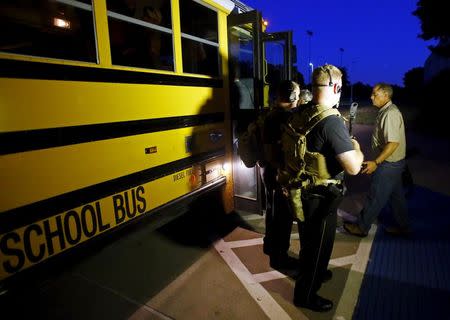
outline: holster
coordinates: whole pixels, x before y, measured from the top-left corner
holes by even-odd
[[[344,184],[328,184],[330,185],[315,187],[307,190],[302,193],[302,206],[304,217],[304,219],[322,219],[336,211],[340,204],[343,199],[343,197],[346,192],[346,188]]]

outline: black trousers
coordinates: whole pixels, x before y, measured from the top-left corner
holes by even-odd
[[[293,217],[289,207],[287,198],[283,194],[280,187],[271,190],[267,190],[271,193],[271,203],[268,207],[265,220],[266,230],[264,240],[264,252],[273,257],[281,257],[286,255],[290,246],[290,239],[293,222]]]
[[[316,193],[306,193],[303,197],[303,207],[305,215],[305,220],[302,227],[301,249],[299,254],[300,266],[299,275],[295,283],[294,296],[294,300],[303,302],[308,301],[315,295],[320,288],[322,283],[322,277],[328,267],[334,243],[336,230],[337,218],[337,209],[343,197],[343,194],[336,195],[324,189]]]
[[[263,179],[266,191],[266,208],[265,225],[264,248],[264,252],[270,256],[276,258],[285,256],[289,250],[290,244],[290,239],[293,222],[293,218],[287,198],[283,195],[281,187],[278,184],[275,179],[276,171],[265,168]]]

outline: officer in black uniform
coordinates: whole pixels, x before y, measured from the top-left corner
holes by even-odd
[[[263,174],[263,180],[266,192],[266,229],[263,247],[264,251],[270,258],[270,267],[283,271],[298,269],[298,260],[289,256],[288,252],[290,245],[290,238],[293,221],[293,217],[289,209],[287,200],[282,191],[281,187],[276,179],[278,169],[283,162],[283,153],[281,149],[281,125],[286,122],[291,115],[298,102],[300,91],[299,85],[293,81],[286,80],[280,83],[277,92],[277,100],[275,105],[267,115],[264,122],[263,137],[265,160],[266,158]]]
[[[357,141],[350,138],[348,131],[342,118],[336,115],[330,115],[319,122],[306,137],[308,151],[321,153],[325,158],[326,168],[331,178],[329,183],[323,183],[319,185],[313,185],[302,191],[302,202],[305,221],[303,222],[301,248],[299,255],[300,268],[294,291],[294,305],[321,312],[330,310],[333,306],[333,302],[316,294],[325,278],[331,278],[331,271],[327,270],[335,238],[337,214],[337,208],[341,201],[344,193],[343,177],[345,172],[355,176],[360,170],[363,159],[363,155]],[[325,65],[313,70],[313,98],[311,102],[303,107],[299,112],[307,112],[308,108],[333,108],[339,103],[342,85],[342,72],[333,65]]]

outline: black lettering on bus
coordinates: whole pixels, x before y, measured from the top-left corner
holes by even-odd
[[[98,221],[99,231],[102,232],[110,228],[110,224],[103,224],[101,210],[100,203],[98,200],[95,204],[96,210],[97,219]]]
[[[36,238],[33,242],[31,238],[32,236],[32,232],[34,232],[38,237],[39,240],[39,236],[43,234],[42,228],[37,224],[32,224],[28,226],[27,226],[25,230],[24,229],[23,240],[23,244],[25,253],[29,261],[35,263],[39,261],[44,257],[45,251],[45,244],[41,243],[38,247],[38,252],[37,254],[33,253],[33,243],[37,242]]]
[[[116,225],[120,224],[121,223],[125,220],[126,212],[124,207],[124,203],[123,198],[121,194],[117,194],[113,196],[113,204],[115,217]]]
[[[133,188],[131,191],[131,200],[129,199],[129,195],[127,190],[125,193],[125,201],[126,205],[127,215],[129,218],[133,218],[136,214],[136,204],[135,191]],[[130,202],[132,202],[132,210],[130,210]]]
[[[136,191],[135,189],[131,189],[131,190],[125,192],[125,203],[127,207],[127,215],[130,219],[135,217],[136,215],[137,210],[136,197]],[[130,210],[130,201],[133,208],[134,209]],[[128,193],[128,192],[131,191],[131,200]]]
[[[50,231],[50,220],[45,220],[44,223],[44,231],[46,239],[47,244],[47,248],[49,256],[53,255],[54,254],[54,250],[52,238],[57,237],[59,240],[61,250],[65,249],[66,245],[64,237],[63,227],[62,225],[61,216],[56,216],[55,220],[56,222],[56,230],[52,231],[51,229]]]
[[[146,209],[146,200],[142,195],[144,194],[145,190],[143,186],[138,186],[138,188],[136,190],[136,198],[139,202],[139,203],[137,207],[138,208],[138,212],[141,214],[145,213]]]
[[[11,232],[4,235],[3,236],[0,241],[0,251],[4,257],[11,256],[16,258],[18,262],[14,265],[11,260],[7,260],[3,262],[3,269],[8,273],[14,273],[20,270],[23,266],[25,262],[25,256],[22,250],[14,248],[8,246],[8,241],[11,241],[17,244],[21,241],[20,237],[16,232]]]
[[[89,204],[82,207],[81,212],[81,220],[83,233],[89,238],[93,236],[97,233],[97,223],[95,210],[93,206]],[[92,224],[92,230],[89,230],[88,224],[88,220],[90,220]]]
[[[64,218],[64,228],[67,241],[70,245],[74,245],[78,243],[80,241],[82,233],[81,232],[81,224],[80,219],[76,211],[74,210],[70,210],[72,211],[67,212]],[[70,227],[70,223],[71,217],[73,221],[75,226],[75,234],[72,234],[72,231]]]

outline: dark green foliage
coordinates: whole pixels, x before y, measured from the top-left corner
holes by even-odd
[[[447,99],[448,86],[450,83],[450,68],[442,71],[429,82],[424,88],[424,100],[421,109],[421,118],[424,127],[441,136],[450,137],[449,122],[448,118],[444,115],[449,106],[448,97]]]
[[[446,1],[438,0],[420,0],[417,4],[417,9],[412,14],[418,17],[421,22],[421,29],[422,33],[418,36],[425,40],[447,40],[450,36],[450,24],[448,20],[448,11],[447,7],[448,5]],[[447,57],[450,57],[450,47],[446,46],[445,48],[440,48],[440,54],[445,53]],[[435,49],[434,47],[430,47],[431,51]]]
[[[361,82],[358,82],[353,85],[353,93],[354,99],[355,101],[364,100],[370,100],[370,96],[372,91],[372,86],[365,84]]]
[[[409,105],[417,106],[422,104],[424,96],[424,67],[416,67],[406,72],[403,78],[404,87],[401,91],[402,97],[401,95],[401,100],[405,102]],[[393,91],[396,92],[396,90]]]
[[[404,86],[408,91],[412,92],[415,90],[420,90],[423,88],[424,82],[424,68],[422,67],[416,67],[406,72],[403,78],[403,82]]]

